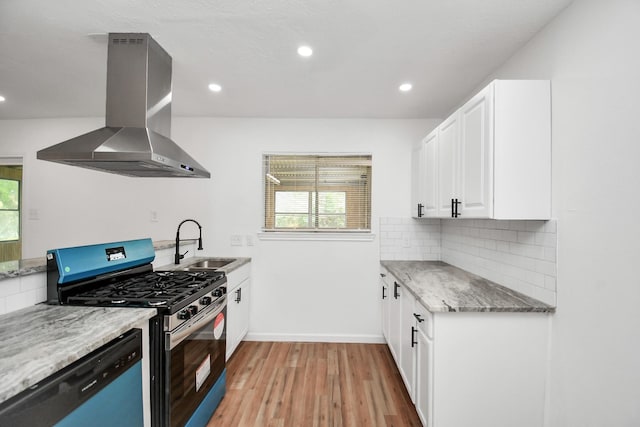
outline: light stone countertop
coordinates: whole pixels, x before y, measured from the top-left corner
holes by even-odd
[[[28,388],[114,339],[138,324],[155,316],[158,311],[147,308],[119,308],[62,306],[39,304],[0,316],[0,379],[0,403]]]
[[[0,262],[0,280],[10,278],[43,272],[46,272],[46,257],[41,257],[37,258],[24,259],[12,261]]]
[[[385,267],[389,272],[419,300],[426,309],[432,312],[555,312],[554,307],[476,275],[440,261],[381,261],[381,265]]]

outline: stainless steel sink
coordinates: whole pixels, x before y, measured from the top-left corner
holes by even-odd
[[[204,270],[217,269],[225,266],[237,260],[234,259],[205,259],[191,264],[185,265],[183,269],[190,270]]]

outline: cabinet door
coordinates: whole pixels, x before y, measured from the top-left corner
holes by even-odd
[[[390,290],[389,313],[389,341],[388,341],[391,353],[398,366],[400,364],[401,350],[401,345],[400,341],[401,337],[401,293],[402,291],[400,286],[393,276],[389,275]]]
[[[423,426],[430,427],[432,424],[432,419],[433,397],[432,393],[433,385],[433,367],[432,363],[433,357],[433,343],[421,330],[417,334],[416,367],[415,402],[416,409]]]
[[[411,293],[403,289],[401,299],[402,308],[401,333],[401,351],[399,369],[401,375],[411,399],[415,402],[414,384],[415,368],[414,370],[416,354],[414,340],[417,330],[415,327],[414,309],[415,299]]]
[[[439,194],[438,197],[438,217],[451,217],[452,208],[451,203],[453,198],[458,198],[457,193],[458,169],[458,151],[459,127],[458,112],[456,112],[441,124],[439,128],[438,145],[438,165],[437,170]]]
[[[250,278],[247,278],[241,285],[237,287],[227,295],[227,318],[228,322],[227,326],[226,359],[228,360],[231,356],[248,331],[249,325],[249,318],[250,282]]]
[[[458,189],[460,204],[458,208],[459,215],[464,218],[490,218],[493,214],[493,85],[489,85],[469,101],[459,110],[460,132],[459,146],[460,170],[460,184]]]
[[[425,172],[425,147],[422,142],[412,150],[412,183],[411,216],[415,218],[419,218],[424,216],[424,211],[425,199],[424,201],[426,183]]]
[[[240,300],[236,302],[240,308],[239,313],[239,329],[237,339],[238,344],[243,340],[247,333],[249,328],[249,308],[251,285],[251,279],[247,279],[242,285],[239,289],[241,293],[238,295],[236,291],[236,300]]]
[[[426,217],[438,217],[438,131],[437,129],[427,136],[423,142],[424,160],[424,179],[423,183],[424,189],[424,205],[423,212]]]
[[[385,339],[388,344],[389,342],[389,315],[390,311],[389,309],[390,299],[392,298],[388,284],[384,280],[386,273],[381,273],[380,284],[381,284],[382,318],[382,332]]]

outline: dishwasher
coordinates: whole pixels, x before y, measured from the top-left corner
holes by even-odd
[[[141,329],[132,329],[68,366],[1,404],[0,409],[0,426],[23,427],[55,426],[62,427],[88,426],[97,427],[139,427],[143,425],[142,380],[141,354],[142,350]]]

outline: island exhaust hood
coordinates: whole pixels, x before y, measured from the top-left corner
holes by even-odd
[[[170,139],[171,123],[171,84],[172,58],[148,33],[110,33],[108,39],[106,111],[106,126],[36,152],[38,159],[98,170],[123,175],[139,177],[191,177],[210,178],[210,173]]]

